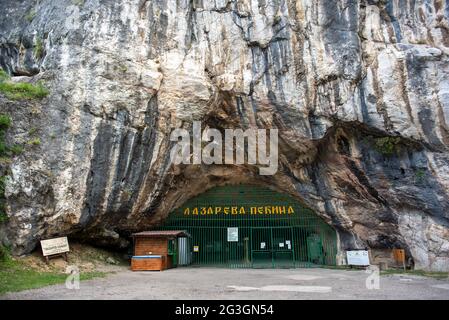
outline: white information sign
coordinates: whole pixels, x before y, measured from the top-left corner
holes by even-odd
[[[265,242],[261,242],[260,244],[260,248],[263,249],[267,248],[266,247],[266,243]]]
[[[227,228],[227,238],[228,242],[238,242],[238,228],[234,227],[230,228]]]
[[[354,251],[348,251],[346,252],[347,256],[347,261],[348,265],[365,266],[371,265],[370,264],[368,251],[362,250],[356,250]]]
[[[69,252],[69,246],[67,237],[59,237],[61,238],[57,238],[45,240],[40,241],[42,249],[43,255],[44,256],[46,256]]]

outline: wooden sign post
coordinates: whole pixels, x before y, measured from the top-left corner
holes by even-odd
[[[67,237],[61,237],[59,238],[49,239],[40,241],[43,255],[45,258],[47,263],[49,263],[49,258],[52,257],[59,256],[63,256],[66,262],[68,260],[67,256],[67,252],[69,252],[69,246]]]

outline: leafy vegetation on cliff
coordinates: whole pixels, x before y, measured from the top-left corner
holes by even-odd
[[[10,127],[11,123],[11,119],[6,115],[0,114],[0,159],[5,159],[8,154],[10,150],[6,144],[5,139],[6,130]],[[0,177],[0,224],[6,221],[7,217],[5,207],[5,199],[4,195],[5,189],[5,176],[2,174]],[[0,170],[0,175],[2,172]]]
[[[49,93],[48,89],[45,88],[42,83],[35,84],[21,82],[17,83],[15,82],[11,82],[9,76],[5,71],[0,69],[0,93],[3,93],[8,99],[15,100],[19,100],[24,99],[28,100],[37,99],[41,99],[47,96]]]
[[[401,141],[399,137],[383,137],[381,138],[377,138],[375,142],[375,147],[377,151],[386,156],[391,156],[395,153],[397,153],[400,147],[400,143]]]

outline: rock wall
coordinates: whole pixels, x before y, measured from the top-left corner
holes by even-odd
[[[13,126],[8,133],[8,142],[25,143],[31,134],[39,136],[41,144],[28,147],[8,165],[6,191],[8,222],[2,228],[3,243],[11,244],[16,255],[30,252],[42,237],[66,234],[105,244],[124,246],[129,232],[145,229],[159,222],[174,208],[193,196],[214,186],[229,183],[259,183],[290,194],[314,210],[338,231],[341,249],[360,247],[383,248],[404,247],[418,269],[449,270],[449,0],[443,0],[162,0],[40,0],[0,0],[0,66],[19,81],[44,81],[51,94],[42,101],[10,101],[0,94],[0,109],[13,118]],[[241,127],[278,128],[280,132],[279,172],[273,177],[260,176],[256,167],[247,165],[225,166],[171,166],[169,162],[170,133],[173,128],[190,128],[193,120],[201,120],[204,127],[223,128]]]

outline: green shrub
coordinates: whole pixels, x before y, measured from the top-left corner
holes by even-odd
[[[4,176],[0,176],[0,196],[4,194],[5,190],[5,185],[6,177]]]
[[[4,223],[8,221],[8,217],[5,211],[4,204],[0,204],[0,224]]]
[[[8,148],[5,141],[5,132],[11,125],[11,119],[8,115],[2,114],[0,114],[0,156],[3,156],[7,154]]]
[[[11,258],[10,249],[0,244],[0,262],[3,264],[5,264],[11,260]]]
[[[73,5],[82,6],[84,5],[85,0],[72,0],[72,3]]]
[[[22,153],[24,151],[24,147],[22,145],[16,144],[8,148],[10,152],[14,155],[18,155]]]
[[[8,115],[2,114],[0,114],[0,130],[5,130],[10,127],[11,123],[11,119]]]
[[[4,197],[5,189],[5,184],[6,178],[5,176],[1,176],[0,179],[0,224],[1,224],[7,221],[8,218],[6,214],[5,201],[5,195]]]
[[[47,96],[50,92],[40,83],[34,85],[30,83],[14,83],[9,81],[0,82],[0,91],[9,99],[13,100],[28,99],[28,100],[35,99],[41,99]]]
[[[28,142],[29,145],[34,145],[36,146],[41,144],[41,142],[40,138],[34,138],[29,141]]]
[[[33,9],[32,9],[25,15],[25,19],[29,22],[31,22],[34,18],[36,15],[36,11]]]
[[[42,39],[38,37],[36,40],[36,43],[33,50],[34,54],[37,59],[41,59],[44,55],[44,48],[43,44]]]
[[[8,74],[8,73],[1,69],[0,70],[0,82],[3,82],[10,79],[9,75]]]
[[[415,173],[415,183],[419,184],[424,182],[426,179],[426,171],[423,169],[418,169]]]
[[[375,139],[375,147],[378,152],[386,156],[390,156],[399,151],[400,147],[400,143],[401,141],[399,137],[384,137],[380,138]]]
[[[3,139],[4,138],[0,139],[0,155],[6,155],[6,154],[8,150],[8,148],[6,144],[3,140]]]
[[[36,127],[34,127],[30,129],[28,133],[30,136],[36,134],[39,129]]]

